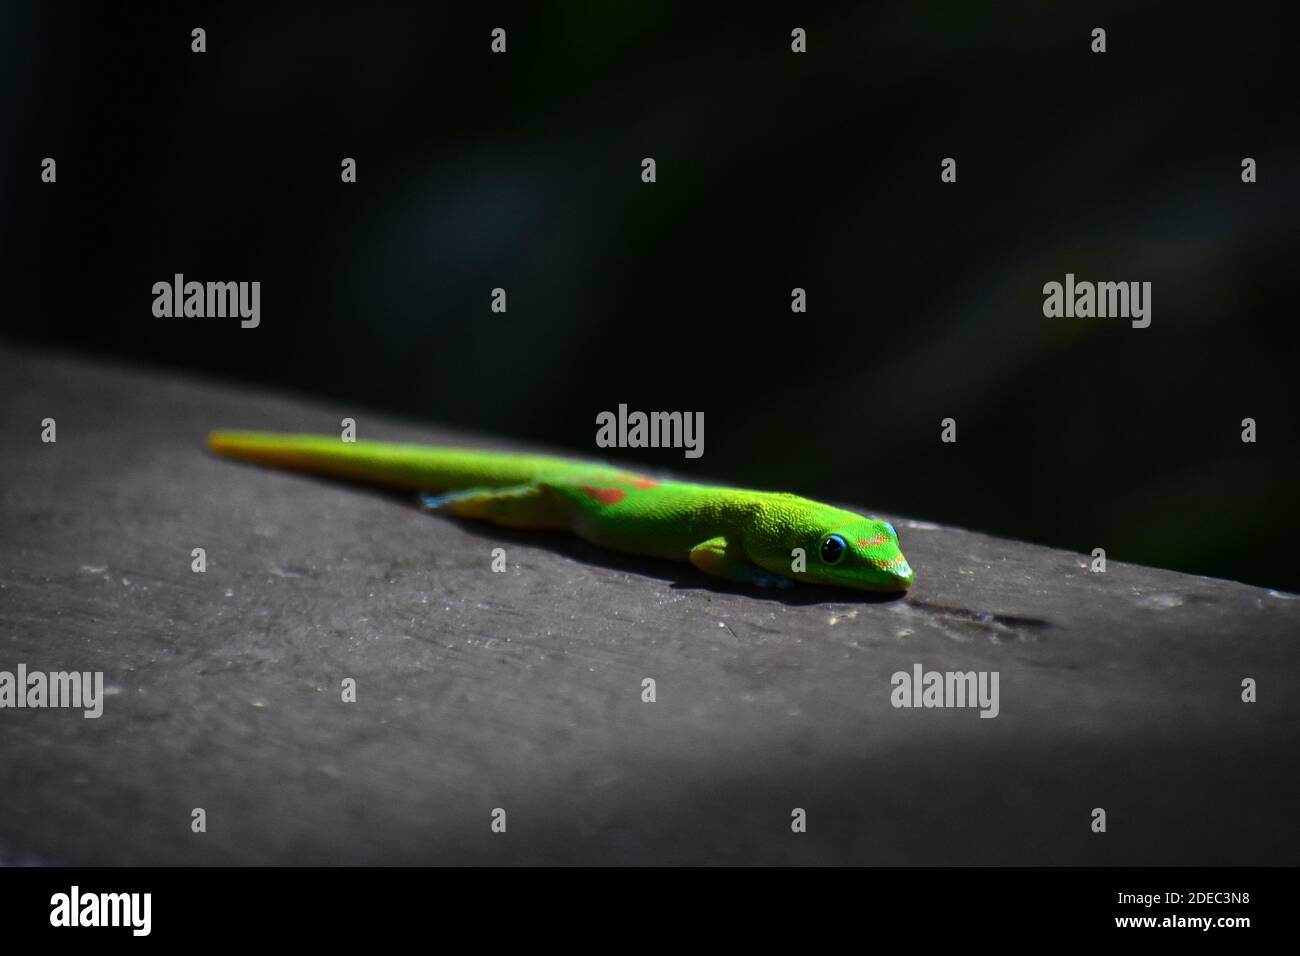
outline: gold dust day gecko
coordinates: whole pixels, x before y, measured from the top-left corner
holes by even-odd
[[[743,490],[648,478],[604,465],[550,457],[380,442],[343,442],[339,437],[252,432],[220,431],[209,436],[209,449],[219,455],[290,469],[420,492],[427,508],[463,517],[484,519],[506,527],[571,531],[588,542],[617,551],[689,562],[706,574],[735,583],[783,587],[798,581],[874,591],[904,592],[914,578],[892,524],[789,494]]]

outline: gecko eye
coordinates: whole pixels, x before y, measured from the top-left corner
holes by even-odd
[[[841,559],[846,549],[846,543],[843,537],[832,533],[823,541],[821,547],[821,559],[828,564],[835,564]]]

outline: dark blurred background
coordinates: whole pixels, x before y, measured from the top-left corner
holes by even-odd
[[[5,4],[0,42],[5,140],[0,169],[6,302],[0,332],[8,340],[315,394],[375,409],[594,454],[595,413],[618,407],[705,411],[705,457],[692,463],[673,450],[626,451],[625,457],[749,486],[774,487],[1124,560],[1300,591],[1296,443],[1297,83],[1280,4],[913,2],[755,11],[647,3],[429,4],[352,11],[245,6]],[[235,320],[154,319],[151,285],[178,272],[197,280],[261,280],[262,327],[243,331]],[[1153,325],[1137,331],[1122,319],[1045,319],[1041,287],[1070,271],[1081,279],[1153,282]],[[508,54],[488,52],[492,27],[508,29]],[[342,157],[358,159],[358,184],[339,183]],[[791,287],[807,288],[809,313],[790,313]],[[941,158],[958,159],[958,184],[939,182]],[[42,157],[58,159],[57,185],[39,182]],[[1089,52],[1092,27],[1107,28],[1109,53]],[[808,30],[809,53],[790,53],[792,27]],[[1241,184],[1242,157],[1258,160],[1259,183]],[[939,442],[942,418],[957,419],[958,444]],[[207,29],[208,53],[190,53],[192,27]],[[658,160],[658,183],[640,182],[642,157]],[[494,286],[508,290],[508,313],[488,310]],[[1240,442],[1242,418],[1258,420],[1258,444]]]

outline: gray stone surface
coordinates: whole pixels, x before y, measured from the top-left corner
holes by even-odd
[[[818,862],[912,864],[1299,863],[1296,678],[1300,677],[1300,599],[1262,589],[1113,562],[1104,576],[1087,573],[1083,556],[900,519],[896,521],[918,582],[906,600],[860,600],[845,592],[760,593],[718,589],[688,566],[615,557],[564,536],[513,533],[422,514],[406,499],[211,458],[202,443],[213,427],[330,431],[351,414],[366,438],[488,444],[480,439],[254,391],[4,349],[0,353],[0,669],[102,670],[111,693],[98,721],[67,711],[0,710],[0,861],[53,863]],[[921,662],[927,669],[999,671],[1001,716],[982,720],[972,710],[907,710],[890,707],[890,674]],[[1240,702],[1242,677],[1258,680],[1259,703]],[[1108,833],[1089,832],[1091,808],[1107,809]],[[807,809],[808,833],[790,833],[791,808]],[[490,573],[490,550],[505,547],[509,572]],[[56,418],[58,443],[42,444],[39,422]],[[506,835],[488,829],[494,807],[508,810]],[[359,701],[340,702],[342,678],[356,678]],[[207,810],[207,833],[190,832],[192,808]],[[657,680],[657,703],[641,703],[642,678]],[[191,572],[193,547],[206,548],[208,572]]]

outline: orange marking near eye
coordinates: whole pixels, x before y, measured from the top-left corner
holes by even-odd
[[[879,536],[868,540],[864,539],[858,539],[857,544],[862,547],[871,547],[883,544],[888,543],[889,538],[885,536]]]
[[[583,492],[593,499],[603,504],[610,505],[618,503],[626,496],[626,492],[622,489],[612,488],[597,488],[592,486],[584,485],[580,487]]]

